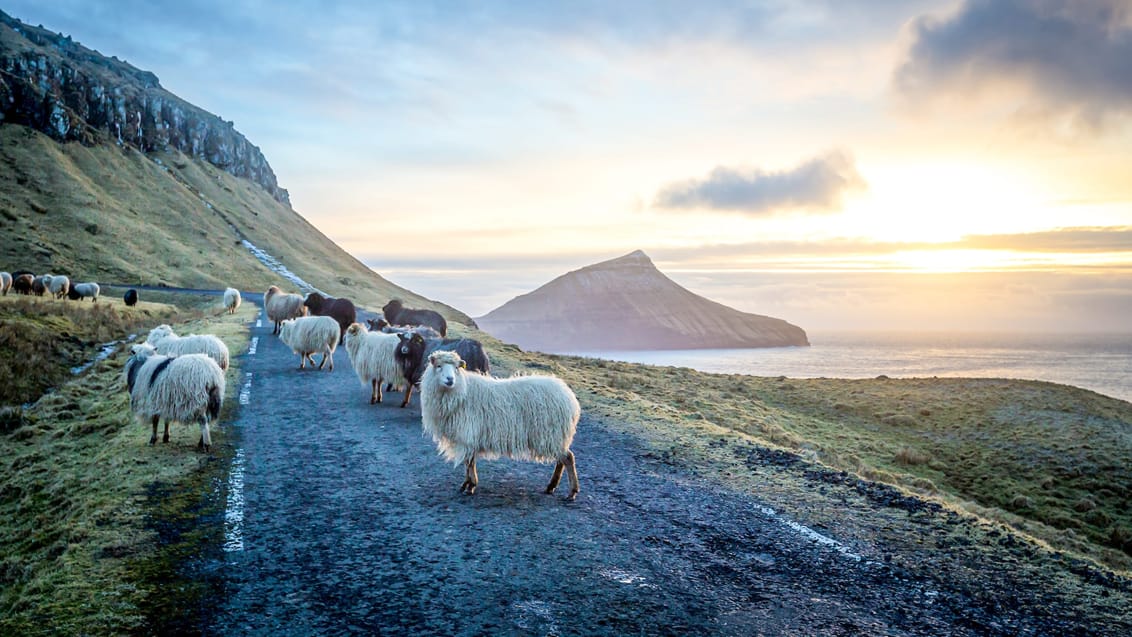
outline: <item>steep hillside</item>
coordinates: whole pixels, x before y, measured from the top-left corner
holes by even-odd
[[[459,322],[471,321],[465,314],[389,283],[336,245],[293,210],[261,152],[224,121],[161,90],[156,77],[113,58],[106,58],[64,37],[24,25],[0,12],[0,269],[66,274],[77,280],[216,289],[230,285],[246,290],[262,290],[273,283],[292,291],[297,287],[264,265],[247,247],[244,240],[280,259],[285,267],[329,295],[346,295],[365,305],[378,308],[393,296],[404,299],[408,305],[433,307]],[[137,114],[137,125],[123,126],[122,113]]]
[[[660,272],[643,252],[636,251],[622,257],[592,265],[561,276],[532,292],[515,298],[477,320],[482,329],[505,341],[514,342],[525,348],[551,352],[599,350],[730,348],[767,347],[809,345],[803,329],[779,319],[741,312],[697,295],[680,286]]]

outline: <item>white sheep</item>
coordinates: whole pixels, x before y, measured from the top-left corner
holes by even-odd
[[[139,420],[151,419],[152,425],[151,445],[156,443],[158,421],[165,418],[163,442],[169,442],[169,425],[171,421],[186,423],[198,422],[202,431],[198,446],[207,451],[211,449],[210,422],[218,419],[225,392],[225,374],[210,357],[198,353],[179,356],[158,355],[152,345],[133,345],[133,353],[124,367],[123,374],[130,396],[131,409]]]
[[[304,305],[304,297],[297,294],[284,294],[279,287],[273,285],[268,288],[264,296],[264,305],[267,316],[274,324],[273,334],[278,334],[281,322],[286,319],[302,317],[307,313],[307,309]]]
[[[6,296],[13,283],[13,276],[8,272],[4,271],[0,273],[0,293]]]
[[[293,352],[301,356],[300,369],[304,369],[308,358],[314,367],[313,355],[322,352],[323,356],[318,366],[320,371],[329,359],[329,371],[334,370],[333,355],[340,337],[340,327],[333,318],[326,316],[306,316],[282,321],[279,335],[282,342],[291,348]]]
[[[478,481],[475,463],[477,456],[489,460],[502,456],[514,459],[556,463],[552,478],[545,491],[549,494],[557,488],[565,467],[571,486],[568,500],[576,499],[579,487],[574,455],[570,448],[580,416],[580,406],[572,390],[561,380],[552,376],[527,375],[501,379],[465,371],[464,363],[456,352],[439,351],[432,354],[421,381],[422,428],[432,437],[440,452],[448,461],[466,464],[466,478],[460,489],[462,493],[474,494]]]
[[[88,297],[92,298],[92,302],[96,302],[100,293],[100,286],[94,282],[89,282],[85,283],[77,283],[73,285],[71,289],[72,293],[70,297],[79,300]]]
[[[56,299],[60,299],[66,297],[70,289],[70,282],[67,276],[61,275],[55,275],[51,277],[47,288],[51,295]]]
[[[396,334],[388,334],[380,332],[370,332],[363,324],[354,322],[347,328],[343,340],[353,367],[361,383],[371,387],[370,405],[382,402],[382,381],[398,386],[406,385],[400,366],[397,362],[394,354],[400,340]],[[407,391],[401,406],[406,406],[409,395]]]
[[[158,354],[174,356],[189,354],[205,354],[214,360],[222,370],[227,370],[229,366],[229,351],[225,343],[214,335],[208,334],[179,336],[175,334],[171,326],[163,324],[152,329],[147,337],[146,344],[153,346]]]
[[[234,314],[239,307],[242,301],[242,298],[239,290],[228,286],[223,295],[223,302],[225,307],[229,314]]]

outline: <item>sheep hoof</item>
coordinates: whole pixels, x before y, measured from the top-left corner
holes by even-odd
[[[169,435],[167,434],[165,434],[162,439],[163,444],[164,443],[168,443],[170,439]]]
[[[577,496],[579,492],[578,490],[574,490],[573,489],[566,499],[568,501],[575,501]]]
[[[149,441],[148,445],[153,446],[156,444],[156,436],[153,436]]]

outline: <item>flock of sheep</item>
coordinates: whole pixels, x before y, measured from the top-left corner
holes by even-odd
[[[28,271],[18,271],[13,273],[5,272],[0,272],[0,293],[6,296],[10,290],[17,294],[43,296],[47,294],[56,299],[67,298],[73,300],[80,300],[84,298],[90,298],[96,302],[100,293],[100,287],[96,282],[72,283],[68,276],[47,274],[37,275]]]
[[[358,379],[370,390],[370,404],[381,403],[384,390],[400,389],[403,393],[402,407],[408,406],[414,386],[419,387],[423,428],[447,460],[465,465],[466,476],[460,492],[474,494],[477,486],[476,459],[508,458],[557,463],[546,493],[554,492],[565,469],[570,482],[570,501],[580,492],[574,457],[570,448],[581,413],[577,398],[564,382],[553,376],[522,375],[500,380],[490,375],[490,359],[479,341],[467,338],[445,338],[448,324],[435,311],[408,309],[395,299],[385,306],[381,318],[358,323],[356,307],[347,299],[332,299],[313,292],[304,297],[273,286],[264,294],[264,310],[280,340],[300,356],[300,370],[320,354],[317,369],[333,368],[333,355],[339,343],[345,346]],[[169,421],[200,424],[200,448],[210,449],[209,423],[217,419],[225,392],[224,375],[230,356],[221,339],[211,335],[177,336],[167,324],[152,329],[145,344],[135,345],[123,371],[132,409],[139,419],[150,419],[153,431],[149,444],[155,444],[159,419],[166,419],[164,441],[168,442]],[[226,309],[233,313],[242,300],[238,291],[230,287],[223,296]]]

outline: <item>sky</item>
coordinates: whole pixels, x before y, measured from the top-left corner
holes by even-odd
[[[747,312],[783,318],[806,329],[1132,331],[1132,51],[1132,3],[1128,0],[908,0],[722,1],[424,2],[200,0],[5,0],[2,10],[156,74],[167,90],[230,121],[264,152],[297,211],[340,245],[391,281],[477,316],[570,270],[642,249],[665,274],[695,292]]]

